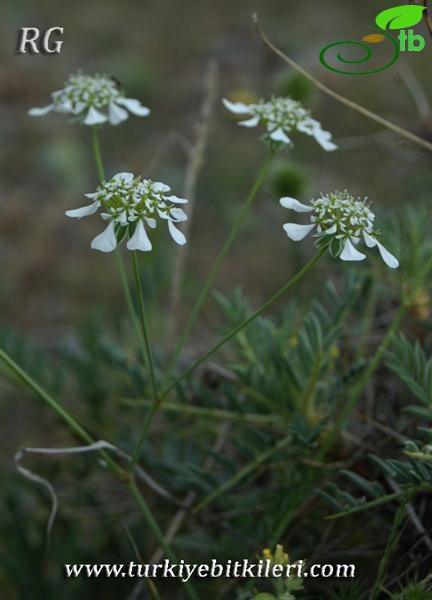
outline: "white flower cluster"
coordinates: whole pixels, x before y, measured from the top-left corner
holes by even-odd
[[[326,151],[334,151],[337,147],[332,141],[331,133],[323,130],[321,124],[310,116],[310,112],[303,107],[301,103],[289,98],[272,98],[269,102],[261,101],[255,104],[234,103],[224,99],[223,103],[227,109],[236,114],[250,115],[247,120],[240,122],[240,125],[247,127],[254,127],[262,123],[266,129],[267,135],[272,141],[291,146],[292,142],[289,136],[293,131],[298,131],[314,137],[318,144]]]
[[[153,248],[145,227],[156,228],[158,219],[167,221],[169,232],[174,241],[181,246],[187,242],[184,235],[174,224],[187,220],[186,213],[176,204],[184,204],[188,201],[169,194],[170,187],[162,183],[144,179],[131,173],[118,173],[108,181],[102,182],[95,193],[85,195],[92,200],[91,204],[80,208],[66,211],[66,215],[70,217],[79,218],[93,214],[102,209],[101,218],[110,222],[105,230],[91,241],[91,248],[104,252],[110,252],[114,250],[124,237],[128,236],[127,249],[132,250],[149,251]]]
[[[97,74],[92,76],[79,73],[70,76],[63,89],[52,93],[52,104],[42,108],[34,108],[29,111],[30,116],[42,116],[52,111],[67,114],[71,114],[83,120],[84,124],[91,126],[102,124],[108,121],[111,125],[116,125],[126,120],[129,116],[128,111],[138,116],[144,117],[149,115],[150,110],[142,105],[138,100],[125,97],[118,84],[108,76]]]
[[[282,206],[300,213],[310,213],[310,224],[302,225],[291,223],[285,223],[284,228],[289,238],[295,241],[300,241],[313,231],[319,240],[331,244],[331,249],[336,245],[336,253],[343,261],[362,261],[367,257],[356,249],[362,237],[368,248],[377,247],[384,262],[392,269],[398,268],[399,262],[377,239],[378,234],[374,229],[375,216],[367,204],[367,198],[363,199],[354,197],[346,191],[341,192],[336,191],[312,201],[310,205],[306,205],[293,198],[286,197],[279,199]]]

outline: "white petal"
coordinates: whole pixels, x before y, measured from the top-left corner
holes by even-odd
[[[314,130],[313,135],[315,139],[322,148],[326,151],[333,151],[337,149],[337,145],[332,142],[332,136],[330,132],[325,131],[320,128]]]
[[[75,114],[79,114],[84,111],[87,105],[83,102],[77,102],[74,107],[73,110],[73,111]]]
[[[346,261],[363,261],[366,257],[365,255],[358,251],[348,238],[345,242],[344,248],[340,256],[341,260]]]
[[[240,102],[235,103],[231,102],[226,99],[223,99],[222,101],[225,107],[229,110],[235,114],[251,114],[251,111],[248,105],[245,104]]]
[[[307,118],[297,124],[297,130],[308,135],[312,135],[313,133],[314,127],[318,122],[310,118]]]
[[[117,242],[115,232],[115,225],[114,221],[111,221],[104,231],[93,239],[91,243],[91,248],[103,252],[110,252],[114,250],[117,246]]]
[[[177,222],[187,221],[187,216],[185,212],[180,208],[172,208],[170,211],[170,216]]]
[[[152,245],[148,236],[145,229],[144,224],[142,220],[140,220],[137,225],[135,229],[134,233],[126,245],[129,250],[149,251],[152,249]]]
[[[294,241],[301,241],[315,228],[315,224],[309,225],[302,225],[291,223],[286,223],[283,227],[289,238]]]
[[[68,210],[65,212],[66,216],[76,218],[80,218],[94,214],[98,209],[100,204],[99,202],[95,202],[91,204],[80,208]]]
[[[256,116],[252,117],[252,118],[245,121],[240,122],[239,125],[246,127],[250,127],[248,128],[254,127],[258,125],[260,121],[259,117]]]
[[[79,111],[74,111],[72,105],[72,103],[68,100],[66,100],[62,102],[56,102],[53,108],[54,111],[62,114],[66,114],[74,112],[76,113]]]
[[[336,233],[337,231],[337,227],[335,223],[334,225],[329,228],[330,229],[325,230],[325,234],[330,235],[332,235]]]
[[[112,101],[109,105],[109,120],[112,125],[117,125],[124,121],[128,119],[128,114],[126,110],[117,105]]]
[[[184,204],[188,202],[188,200],[187,199],[183,199],[173,195],[167,197],[166,200],[173,203]]]
[[[162,208],[156,207],[156,210],[160,218],[165,220],[169,220],[170,218],[168,212],[164,209],[165,210],[160,209]]]
[[[145,220],[149,227],[153,229],[155,229],[157,225],[156,219],[149,217],[145,217]]]
[[[178,229],[175,226],[171,221],[168,221],[168,225],[170,234],[173,239],[177,244],[182,245],[186,244],[186,238],[182,232]]]
[[[95,125],[103,123],[107,121],[107,117],[93,107],[90,107],[90,108],[84,121],[84,124],[89,125]]]
[[[304,213],[311,212],[314,208],[304,204],[293,198],[288,197],[284,197],[280,199],[280,204],[285,208],[292,210],[299,213]]]
[[[43,116],[50,112],[54,109],[54,105],[50,103],[50,105],[44,107],[38,108],[33,108],[28,111],[29,116]]]
[[[337,149],[337,146],[331,141],[332,137],[331,133],[323,130],[321,124],[316,120],[311,118],[307,118],[297,124],[297,130],[306,134],[314,137],[316,141],[320,144],[323,149],[327,151],[332,151]]]
[[[135,99],[127,98],[120,98],[116,100],[116,103],[121,105],[125,107],[130,112],[136,115],[136,116],[140,116],[144,117],[150,115],[150,109],[142,105],[139,100]]]
[[[382,244],[377,241],[377,245],[381,256],[383,260],[387,266],[393,269],[395,269],[399,267],[399,262]]]
[[[169,192],[171,188],[167,185],[163,183],[159,182],[155,182],[152,184],[152,188],[154,192],[159,193]]]
[[[132,182],[134,178],[134,174],[129,172],[120,172],[113,176],[113,179],[118,180],[122,180],[127,183],[128,183]]]
[[[275,141],[278,141],[287,144],[291,144],[291,140],[290,139],[285,133],[281,127],[270,133],[270,138]]]
[[[366,244],[368,248],[372,248],[376,246],[378,242],[377,241],[376,239],[367,233],[365,232],[363,232],[363,236]]]
[[[120,224],[124,226],[128,225],[128,215],[126,210],[125,210],[120,213],[121,214],[117,217],[116,221]]]

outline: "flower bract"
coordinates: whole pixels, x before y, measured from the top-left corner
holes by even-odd
[[[240,122],[240,125],[247,127],[264,126],[266,130],[265,138],[273,144],[292,145],[291,134],[297,131],[312,136],[325,151],[334,151],[338,147],[333,143],[331,133],[322,129],[321,123],[312,118],[309,111],[303,107],[301,103],[290,98],[273,98],[269,101],[261,101],[257,103],[247,104],[240,102],[230,102],[224,98],[223,102],[226,108],[235,114],[248,116],[246,120]]]
[[[52,93],[52,103],[42,108],[32,108],[29,112],[29,116],[43,116],[52,111],[60,113],[73,115],[80,119],[85,125],[92,126],[98,125],[108,122],[112,125],[117,125],[126,120],[131,113],[137,116],[145,117],[149,115],[150,110],[141,104],[139,100],[125,97],[118,82],[106,75],[97,74],[92,76],[79,73],[70,76],[63,89],[56,91]]]
[[[318,245],[329,245],[331,252],[344,261],[363,261],[367,256],[359,251],[357,247],[362,240],[368,248],[377,247],[384,262],[392,269],[398,268],[399,262],[378,240],[379,232],[374,229],[375,216],[368,204],[367,199],[353,197],[348,191],[335,191],[335,192],[320,196],[309,205],[304,204],[293,198],[285,197],[280,199],[280,203],[283,207],[299,213],[308,213],[310,222],[306,224],[286,223],[283,227],[289,238],[294,241],[301,241],[312,231]]]
[[[170,193],[170,187],[162,183],[144,179],[127,172],[117,174],[109,180],[102,182],[94,193],[86,194],[92,203],[83,207],[66,211],[67,217],[80,218],[91,215],[99,211],[102,219],[108,222],[105,230],[91,241],[91,248],[104,252],[112,252],[124,238],[128,238],[127,246],[128,250],[152,251],[152,244],[148,235],[148,229],[155,229],[159,221],[166,221],[170,235],[177,244],[183,245],[187,242],[184,234],[177,228],[176,224],[187,220],[187,215],[179,205],[187,203],[187,200],[180,198]]]

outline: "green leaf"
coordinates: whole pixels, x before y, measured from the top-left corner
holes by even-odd
[[[276,600],[275,596],[272,595],[267,593],[261,593],[256,596],[255,596],[254,600]]]
[[[388,28],[392,30],[399,29],[403,29],[415,26],[422,20],[423,12],[427,7],[416,5],[404,5],[385,10],[378,15],[376,19],[376,23],[380,28],[384,30]]]

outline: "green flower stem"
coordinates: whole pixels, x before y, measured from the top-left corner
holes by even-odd
[[[31,390],[48,405],[67,426],[71,432],[86,444],[90,445],[96,441],[74,418],[69,412],[65,409],[45,390],[28,374],[2,349],[0,349],[0,359],[17,377],[25,386]],[[103,449],[99,453],[103,458],[111,470],[118,476],[124,476],[124,471]]]
[[[362,376],[349,395],[346,403],[341,411],[331,432],[325,440],[320,453],[320,459],[322,459],[335,442],[346,423],[368,383],[380,364],[383,356],[390,343],[393,336],[398,330],[408,308],[408,302],[403,302],[395,316],[395,317],[383,340]]]
[[[317,356],[314,364],[306,391],[305,396],[303,403],[303,408],[300,408],[305,416],[307,421],[312,424],[316,416],[315,405],[315,397],[316,389],[318,382],[323,362],[323,353],[320,351]]]
[[[388,331],[381,344],[370,362],[368,367],[359,381],[354,387],[348,398],[348,399],[336,422],[332,431],[321,448],[320,459],[322,459],[335,442],[346,422],[356,405],[360,396],[378,367],[384,354],[388,347],[394,334],[398,331],[412,300],[422,281],[427,276],[432,265],[432,255],[420,273],[417,281],[410,292],[403,297],[402,302]]]
[[[153,535],[171,562],[178,564],[178,559],[166,541],[165,538],[145,500],[141,494],[134,479],[133,479],[128,483],[128,487],[133,497],[140,508],[141,512],[145,516],[147,524]],[[199,598],[192,587],[189,582],[184,584],[186,595],[192,600],[199,600]]]
[[[141,326],[140,330],[138,318],[135,311],[123,262],[119,250],[116,250],[116,260],[127,304],[129,310],[133,325],[137,333],[143,357],[147,357],[155,404],[157,400],[156,380],[154,371],[153,360],[149,341],[145,316],[141,282],[139,275],[138,263],[135,251],[132,258],[134,273],[138,292]],[[174,556],[169,546],[165,541],[160,529],[151,511],[142,497],[136,484],[134,478],[129,480],[128,486],[131,493],[141,511],[148,526],[163,549],[170,558]],[[93,152],[96,164],[98,176],[101,181],[105,180],[105,170],[103,164],[98,135],[97,127],[92,127],[92,142]],[[138,459],[143,442],[139,442],[132,458],[131,467],[132,472]],[[189,583],[184,586],[187,594],[191,600],[199,600]]]
[[[42,399],[65,423],[70,431],[86,444],[92,444],[96,441],[74,418],[70,413],[66,410],[28,374],[20,367],[15,362],[4,350],[0,349],[0,359],[16,376],[25,386],[34,392],[36,396]],[[154,535],[156,540],[163,549],[168,557],[175,562],[178,562],[168,544],[164,539],[160,529],[145,501],[141,496],[133,476],[132,476],[115,462],[106,451],[100,449],[99,454],[113,473],[122,481],[126,483],[148,526]],[[185,586],[186,591],[191,600],[198,600],[198,598],[190,586]]]
[[[223,346],[264,312],[285,293],[292,288],[304,278],[306,274],[310,272],[326,251],[328,248],[321,248],[315,255],[297,274],[246,320],[233,330],[221,340],[206,353],[198,359],[172,382],[163,392],[159,394],[157,402],[153,404],[152,408],[148,414],[142,430],[139,442],[141,448],[152,422],[163,401],[172,389],[174,389],[182,380],[188,376],[202,363],[215,353]]]
[[[273,304],[282,296],[291,289],[305,277],[313,268],[327,250],[327,246],[319,250],[309,262],[290,280],[254,313],[242,323],[223,338],[207,352],[199,358],[189,367],[174,380],[161,394],[161,399],[165,398],[172,389],[178,385],[181,381],[192,373],[198,366],[204,362],[235,336],[269,308]]]
[[[242,469],[216,489],[204,498],[193,508],[193,512],[197,513],[221,495],[225,493],[245,478],[251,474],[265,462],[275,454],[276,454],[292,442],[292,432],[277,442],[275,446],[261,453],[252,461]]]
[[[248,413],[243,413],[215,408],[209,408],[165,401],[161,407],[163,411],[200,418],[206,418],[212,420],[216,419],[238,423],[253,424],[258,426],[273,427],[285,427],[287,422],[281,419],[280,415],[271,415]],[[123,399],[119,401],[120,404],[132,407],[144,406],[149,407],[153,405],[152,400],[140,399]]]
[[[116,249],[114,253],[120,277],[122,284],[126,302],[130,315],[133,325],[137,334],[141,349],[142,355],[145,362],[145,342],[142,333],[137,315],[135,309],[129,287],[128,279],[122,257],[119,249]]]
[[[253,203],[258,193],[265,181],[269,171],[274,152],[270,151],[260,170],[254,183],[237,218],[232,227],[230,232],[213,264],[212,268],[202,289],[192,309],[187,322],[181,334],[168,369],[167,379],[169,380],[176,363],[187,341],[201,309],[208,295],[213,287],[222,265],[226,257],[234,243],[242,226],[246,219]]]
[[[134,451],[131,466],[133,468],[138,459],[144,443],[148,426],[152,419],[157,409],[159,402],[154,363],[146,320],[143,293],[139,269],[138,258],[137,252],[132,252],[132,263],[136,287],[138,294],[139,311],[141,330],[142,336],[144,340],[147,363],[149,371],[153,398],[153,404],[149,411]]]
[[[114,253],[127,305],[133,325],[137,334],[142,354],[144,361],[146,356],[145,343],[140,327],[138,318],[134,306],[131,295],[126,272],[120,250],[117,248]],[[98,127],[94,126],[91,129],[91,138],[93,153],[96,165],[98,177],[100,181],[104,181],[106,177],[100,146],[98,131]]]
[[[135,280],[138,295],[140,319],[138,319],[131,296],[128,280],[122,258],[118,248],[115,252],[116,258],[117,266],[122,284],[126,301],[132,322],[137,334],[143,359],[147,364],[150,374],[154,407],[158,404],[156,381],[155,375],[153,358],[150,345],[145,315],[141,282],[139,274],[138,258],[135,252],[132,255],[132,261]],[[97,127],[93,126],[91,130],[92,145],[98,176],[101,181],[105,180],[105,171],[102,158]],[[132,458],[130,469],[133,470],[138,460],[144,441],[145,435],[141,434]],[[144,429],[147,430],[147,420],[153,418],[151,409],[144,424]]]
[[[389,494],[378,498],[372,501],[368,502],[347,510],[327,516],[325,520],[334,520],[346,517],[355,514],[366,511],[371,509],[403,498],[406,492],[404,490],[400,490],[400,491]]]
[[[96,164],[98,177],[100,181],[104,181],[106,176],[105,175],[105,171],[102,158],[99,140],[98,130],[96,126],[92,126],[91,131],[91,136],[92,146],[94,157]]]
[[[406,498],[399,506],[396,512],[384,554],[380,562],[376,580],[372,592],[370,596],[370,600],[377,600],[381,595],[383,589],[383,585],[388,566],[389,561],[397,545],[403,524],[406,517],[406,508],[410,498]]]

